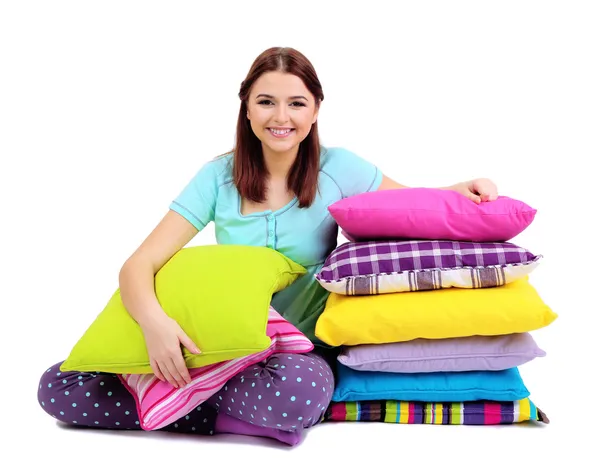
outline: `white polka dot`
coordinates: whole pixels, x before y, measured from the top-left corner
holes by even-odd
[[[84,412],[83,415],[85,417],[89,416],[88,415],[88,414]]]
[[[297,377],[297,382],[301,382],[302,381],[301,377]]]
[[[72,407],[76,407],[77,405],[77,403],[72,403]]]
[[[64,412],[62,411],[60,411],[60,415],[64,415]]]
[[[86,392],[85,396],[88,397],[90,397],[91,393],[90,395],[90,392]]]
[[[314,382],[312,382],[312,387],[316,387],[316,383]]]
[[[287,413],[283,412],[285,413],[282,413],[283,418],[284,417],[287,417]]]
[[[61,382],[64,384],[68,383],[67,382],[67,380],[65,379]]]
[[[281,394],[278,390],[275,395],[277,396],[281,396],[279,395]]]
[[[128,415],[131,413],[129,411],[125,411],[125,414]]]
[[[50,382],[48,385],[48,388],[51,388],[52,386],[52,385]]]
[[[292,402],[296,400],[296,397],[294,396],[293,395],[290,399]]]
[[[65,391],[64,395],[65,394],[67,397],[69,395],[69,391]]]
[[[285,381],[286,379],[286,378],[284,375],[282,378],[282,381]]]
[[[116,402],[116,406],[119,407],[121,406],[121,403],[120,402]]]
[[[102,382],[101,380],[100,385],[103,386],[104,384],[103,380]]]
[[[109,416],[109,413],[107,412],[105,412],[105,416]]]
[[[98,408],[96,407],[99,407],[99,405],[100,404],[96,403],[95,402],[94,407]]]
[[[311,400],[306,400],[306,405],[310,405],[311,404]]]
[[[262,399],[262,395],[258,395],[258,398],[259,400]]]

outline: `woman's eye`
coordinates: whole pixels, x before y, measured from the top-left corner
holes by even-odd
[[[303,107],[306,105],[302,102],[293,102],[292,105],[296,107]]]
[[[270,100],[265,99],[265,100],[260,101],[259,104],[262,105],[268,105],[272,103]]]

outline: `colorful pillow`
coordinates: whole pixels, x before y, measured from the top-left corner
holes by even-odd
[[[178,251],[155,275],[155,291],[159,302],[167,315],[176,320],[201,351],[199,355],[193,354],[184,348],[183,353],[188,368],[199,367],[266,350],[271,341],[266,332],[267,319],[272,295],[288,286],[307,271],[303,267],[271,248],[233,245],[209,245],[186,248]],[[103,310],[75,345],[67,359],[61,366],[61,371],[99,371],[115,373],[152,373],[142,330],[123,305],[118,289]]]
[[[498,335],[532,331],[550,325],[558,316],[543,301],[526,276],[509,284],[478,290],[465,290],[460,288],[359,296],[348,296],[330,293],[324,311],[317,320],[315,332],[317,338],[330,346],[391,343],[421,338],[434,339],[480,335]]]
[[[161,381],[152,374],[124,374],[117,376],[134,397],[141,426],[143,430],[152,430],[159,429],[171,423],[184,416],[217,392],[234,376],[249,366],[262,361],[276,353],[303,353],[310,352],[314,347],[310,340],[304,335],[299,330],[270,307],[266,331],[270,341],[269,347],[265,350],[238,358],[189,370],[192,381],[184,387],[174,388],[170,383]]]
[[[423,240],[397,241],[385,241],[351,242],[340,245],[329,255],[320,271],[315,276],[319,283],[328,291],[344,295],[365,295],[437,289],[454,287],[463,288],[489,288],[509,283],[531,273],[537,266],[541,257],[511,243],[484,243],[440,240],[432,241]]]
[[[528,398],[510,402],[483,401],[465,402],[446,402],[436,403],[397,401],[393,400],[346,402],[331,402],[326,411],[324,422],[346,421],[365,422],[378,422],[408,424],[478,425],[488,425],[509,424],[530,421],[535,421],[548,424],[550,419]]]
[[[215,431],[218,434],[232,434],[259,437],[271,438],[283,443],[293,446],[297,445],[302,439],[302,430],[286,431],[268,427],[261,426],[240,420],[224,413],[219,413],[216,418]]]
[[[437,240],[442,239],[481,242],[497,242],[506,241],[518,235],[532,223],[537,211],[525,203],[505,196],[499,196],[496,200],[477,204],[465,196],[455,191],[427,188],[405,188],[363,193],[343,199],[329,206],[329,212],[341,228],[345,236],[352,241],[382,239],[426,239]]]
[[[503,370],[522,365],[538,357],[544,357],[547,353],[540,349],[530,333],[516,333],[496,336],[473,336],[439,339],[427,339],[421,338],[403,342],[380,344],[368,344],[353,346],[343,346],[337,358],[340,363],[354,370],[395,372],[402,373],[435,372],[486,370]]]
[[[530,393],[525,386],[517,367],[498,371],[439,372],[417,373],[404,373],[357,371],[338,363],[336,382],[332,402],[374,400],[389,400],[435,402],[459,402],[484,400],[503,401],[514,401],[526,398]]]

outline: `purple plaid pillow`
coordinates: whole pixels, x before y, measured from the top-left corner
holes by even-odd
[[[448,288],[452,287],[467,288],[484,288],[504,285],[526,276],[536,268],[543,256],[534,254],[510,242],[476,242],[441,240],[386,241],[348,242],[338,247],[329,255],[320,271],[315,275],[318,282],[328,291],[344,295],[367,295]]]

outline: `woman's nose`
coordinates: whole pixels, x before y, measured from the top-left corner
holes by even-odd
[[[283,105],[278,106],[275,111],[275,119],[278,123],[283,124],[287,122],[289,118],[288,113],[287,105],[283,104]]]

